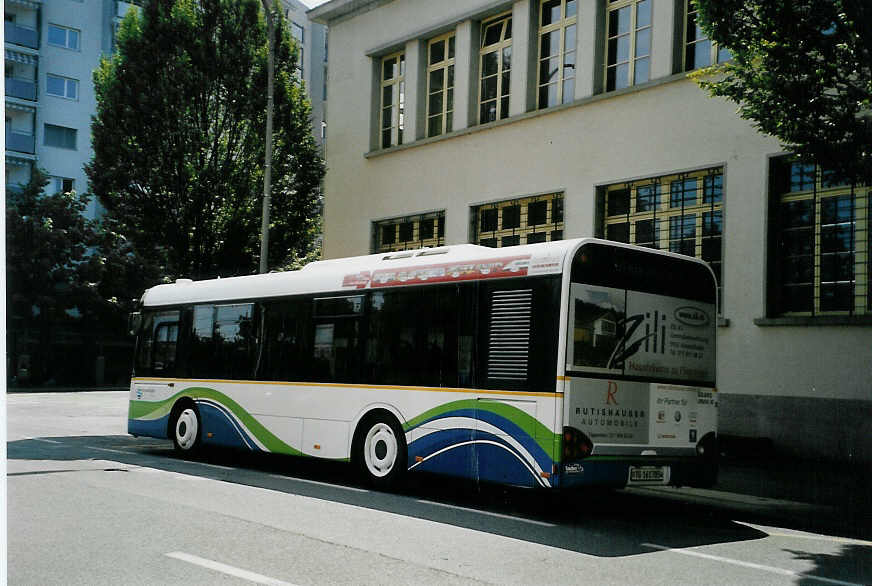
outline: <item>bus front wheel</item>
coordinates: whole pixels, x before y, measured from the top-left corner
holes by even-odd
[[[388,489],[396,487],[406,470],[407,450],[404,432],[394,417],[386,413],[377,413],[366,418],[358,427],[355,439],[354,454],[358,465],[366,481],[377,488]]]
[[[175,449],[180,453],[187,455],[194,455],[199,451],[202,444],[200,436],[201,426],[201,422],[198,410],[195,404],[191,403],[182,407],[179,411],[172,425],[172,435]]]

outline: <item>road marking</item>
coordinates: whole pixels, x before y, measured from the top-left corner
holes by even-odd
[[[188,461],[191,463],[209,467],[231,471],[235,471],[237,468],[220,465],[202,462],[196,461]]]
[[[30,437],[25,437],[24,439],[42,442],[61,445],[59,444],[63,443],[61,442],[47,439]]]
[[[643,547],[694,557],[715,561],[768,572],[794,578],[806,579],[810,579],[829,584],[833,584],[841,586],[862,586],[861,584],[832,579],[806,573],[794,571],[776,567],[753,563],[684,549],[677,549],[650,543],[641,543]]]
[[[278,474],[270,474],[269,476],[285,480],[291,480],[304,483],[327,487],[340,489],[363,493],[371,492],[369,490],[324,482],[286,476]]]
[[[867,546],[872,546],[872,541],[851,538],[847,538],[796,531],[789,531],[780,530],[770,527],[737,521],[737,523],[768,534],[770,536],[777,537],[801,539],[820,541],[843,544]]]
[[[88,449],[107,452],[124,454],[128,455],[135,454],[134,452],[125,451],[112,449],[108,448],[103,448],[91,446],[84,446]]]
[[[430,500],[418,499],[417,502],[425,504],[447,508],[484,515],[527,523],[548,527],[556,527],[557,525],[551,523],[529,519],[527,518],[481,510],[431,501]]]
[[[293,584],[280,580],[235,567],[182,552],[171,552],[164,554],[168,557],[203,567],[208,569],[256,583],[277,586],[294,586]]]

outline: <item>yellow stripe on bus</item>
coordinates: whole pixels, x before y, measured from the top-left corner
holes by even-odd
[[[381,390],[402,390],[432,392],[500,395],[517,396],[556,397],[562,396],[563,392],[524,392],[518,391],[431,387],[384,385],[329,383],[318,383],[271,381],[226,380],[222,379],[181,379],[159,378],[137,378],[132,378],[132,382],[147,383],[167,383],[172,382],[206,384],[236,384],[305,387],[318,387]]]

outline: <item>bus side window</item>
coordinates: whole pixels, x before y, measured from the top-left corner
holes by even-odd
[[[216,371],[220,378],[240,380],[253,377],[256,342],[256,335],[254,319],[254,308],[253,304],[216,305],[215,317],[214,338],[216,346]]]
[[[261,364],[257,377],[262,380],[306,382],[312,380],[309,373],[312,369],[311,350],[307,350],[306,328],[311,319],[310,308],[312,299],[288,299],[265,303],[262,307],[264,325],[263,342],[260,358]]]
[[[359,379],[361,359],[361,323],[364,306],[364,295],[342,297],[318,298],[313,300],[314,315],[313,346],[311,380],[318,382],[355,382]]]
[[[192,378],[211,378],[215,376],[213,371],[214,359],[213,353],[214,305],[198,305],[193,308],[193,318],[192,329],[189,344],[189,367]]]
[[[178,322],[166,322],[158,325],[155,330],[153,351],[154,357],[153,362],[153,366],[155,374],[165,374],[170,376],[175,374],[176,358],[179,327]]]
[[[143,319],[143,325],[137,347],[136,370],[137,375],[144,376],[176,376],[176,361],[180,311],[168,311],[166,312],[147,312]]]

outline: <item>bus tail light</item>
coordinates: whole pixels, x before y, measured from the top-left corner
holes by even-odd
[[[696,445],[696,449],[698,456],[711,460],[716,460],[718,457],[718,447],[717,436],[713,431],[704,436]]]
[[[566,461],[582,459],[590,455],[593,448],[593,443],[584,433],[577,429],[572,427],[563,427],[563,460]]]

